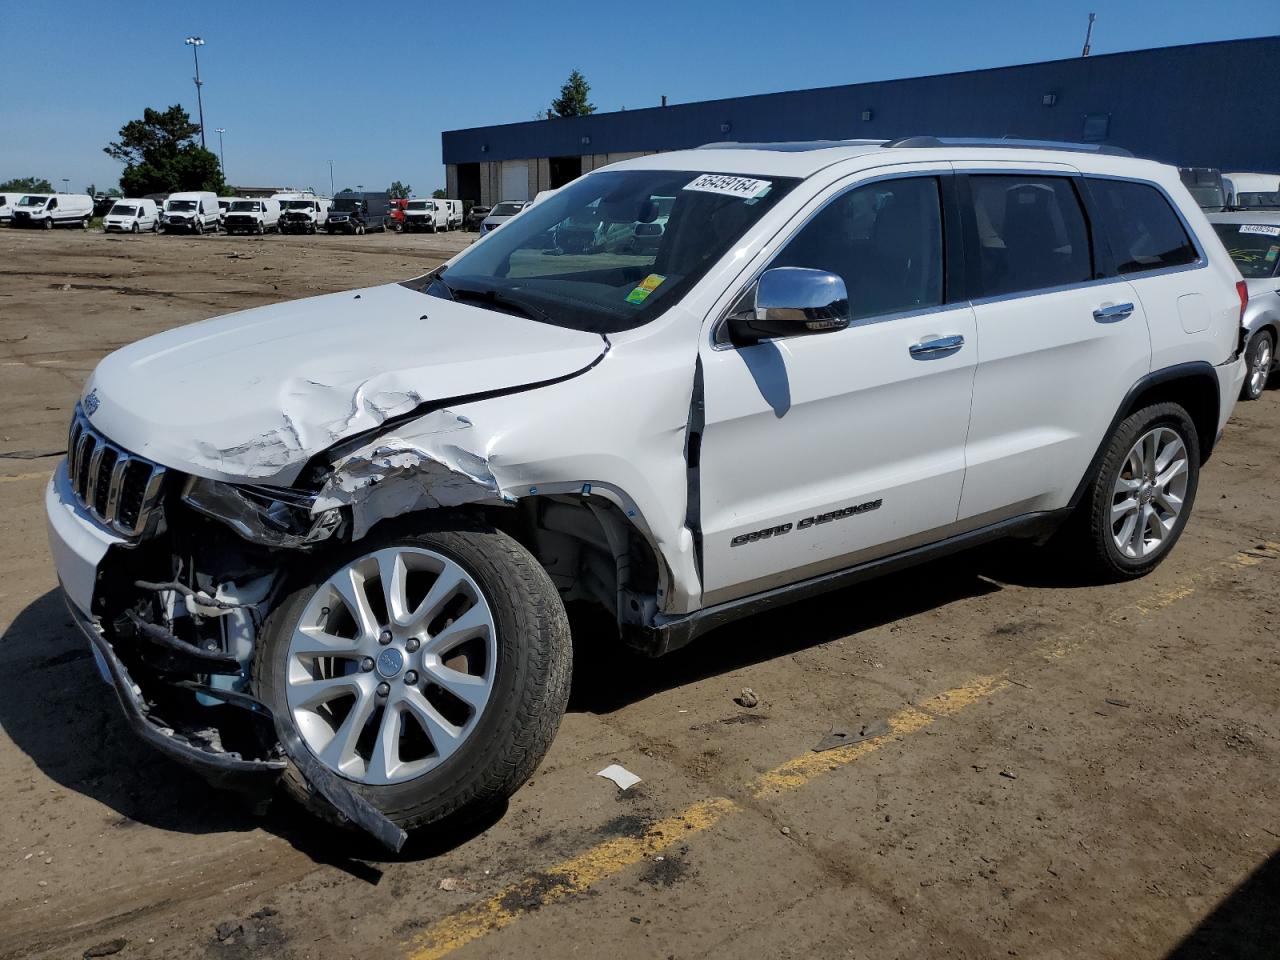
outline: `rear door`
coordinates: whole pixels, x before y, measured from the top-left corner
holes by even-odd
[[[1128,389],[1150,369],[1150,339],[1142,305],[1129,282],[1110,269],[1108,252],[1086,210],[1083,178],[1067,166],[1044,164],[1020,170],[977,163],[956,163],[957,172],[974,167],[960,180],[966,218],[966,253],[979,345],[960,519],[972,525],[1065,506],[1078,486]]]

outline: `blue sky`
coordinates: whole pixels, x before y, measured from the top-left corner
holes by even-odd
[[[207,41],[200,50],[208,146],[217,150],[215,127],[224,126],[227,173],[232,183],[329,187],[329,159],[334,160],[336,186],[382,187],[399,178],[423,194],[442,184],[441,130],[530,119],[546,107],[571,69],[580,68],[592,85],[592,99],[600,110],[652,106],[666,93],[672,103],[1078,56],[1089,10],[1097,11],[1093,53],[1280,33],[1280,3],[1251,0],[1132,2],[970,2],[819,0],[812,2],[634,3],[564,1],[435,4],[246,2],[14,0],[0,19],[0,180],[21,174],[70,179],[72,188],[115,185],[121,168],[100,149],[146,107],[182,103],[196,117],[191,50],[182,39],[195,33]]]

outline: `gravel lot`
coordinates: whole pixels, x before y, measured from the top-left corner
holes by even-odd
[[[613,649],[597,622],[579,618],[573,704],[546,763],[503,813],[464,836],[417,836],[400,858],[388,859],[358,837],[334,837],[281,802],[259,817],[134,742],[62,606],[45,543],[42,496],[83,378],[107,351],[156,331],[246,307],[417,275],[462,247],[472,235],[225,238],[131,237],[0,230],[0,243],[0,723],[0,958],[73,957],[118,945],[120,958],[487,957],[970,957],[1272,957],[1280,938],[1280,597],[1280,389],[1239,408],[1204,475],[1194,516],[1177,550],[1148,580],[1121,586],[1082,588],[1031,550],[1000,545],[730,626],[667,658],[650,662]],[[823,754],[809,749],[834,727],[854,732],[882,720],[887,735]],[[616,761],[644,779],[624,794],[594,773]],[[747,686],[759,697],[752,709],[733,702]]]

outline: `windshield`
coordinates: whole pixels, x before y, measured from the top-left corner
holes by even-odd
[[[1243,277],[1247,279],[1269,278],[1276,275],[1280,256],[1280,225],[1265,224],[1218,223],[1213,226]]]
[[[192,211],[196,209],[196,201],[190,200],[171,200],[166,202],[166,209],[170,211]]]
[[[309,210],[313,209],[314,201],[306,200],[291,200],[285,202],[284,208],[291,210]]]
[[[138,211],[137,207],[132,205],[116,204],[110,209],[109,216],[131,217],[137,215]]]
[[[1221,211],[1225,205],[1225,194],[1221,185],[1188,185],[1188,189],[1200,208],[1209,211]]]
[[[440,297],[493,303],[545,322],[601,334],[636,328],[652,319],[681,296],[798,181],[778,178],[770,180],[682,171],[633,170],[597,173],[581,178],[535,206],[464,253],[445,273],[426,277],[424,292]],[[665,222],[659,222],[664,199],[671,201]]]
[[[21,206],[30,206],[39,207],[44,205],[49,198],[45,196],[28,195],[22,197],[18,205]]]
[[[360,209],[360,205],[361,201],[349,198],[341,198],[333,200],[332,210],[351,212]]]
[[[1280,192],[1242,192],[1237,194],[1236,203],[1237,207],[1256,208],[1280,208]]]
[[[520,202],[501,202],[492,208],[490,215],[495,217],[500,216],[513,216],[521,211],[524,205]]]
[[[428,209],[428,201],[420,200],[416,200],[408,202],[407,209],[410,210],[419,211]]]
[[[252,200],[239,200],[231,202],[230,209],[231,212],[259,212],[263,209],[260,201]]]

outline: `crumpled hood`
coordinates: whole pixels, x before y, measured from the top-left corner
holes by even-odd
[[[574,374],[592,365],[609,346],[603,337],[421,294],[397,283],[253,309],[170,330],[118,350],[101,361],[85,387],[84,406],[94,426],[120,446],[168,467],[213,479],[290,484],[310,457],[337,442],[430,402],[525,387]]]

